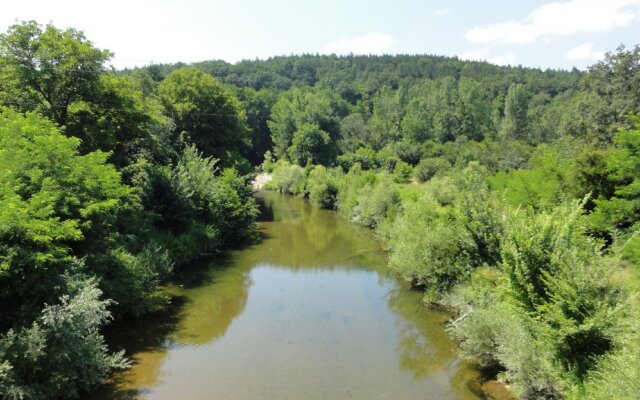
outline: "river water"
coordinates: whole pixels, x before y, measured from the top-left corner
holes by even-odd
[[[110,334],[112,348],[126,347],[133,362],[132,368],[113,377],[113,384],[99,397],[111,399],[290,399],[294,400],[331,399],[479,399],[478,374],[458,358],[455,345],[444,331],[447,315],[426,308],[421,302],[421,294],[412,290],[385,271],[387,256],[372,231],[349,223],[330,211],[315,209],[301,199],[270,192],[256,194],[261,207],[261,228],[264,238],[260,243],[176,272],[179,278],[167,290],[175,298],[169,311],[160,316],[135,322]]]

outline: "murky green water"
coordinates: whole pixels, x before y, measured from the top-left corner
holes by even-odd
[[[266,237],[261,243],[183,272],[179,282],[168,290],[177,297],[171,310],[161,318],[143,321],[112,333],[115,344],[132,349],[133,368],[114,377],[115,389],[105,396],[111,398],[169,399],[451,399],[476,399],[476,373],[458,360],[455,347],[442,327],[447,316],[425,308],[421,303],[420,294],[408,289],[384,271],[386,256],[371,231],[346,222],[332,212],[314,209],[301,199],[262,192],[258,196],[263,206],[261,228]]]

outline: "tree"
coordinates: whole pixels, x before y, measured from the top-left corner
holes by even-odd
[[[404,102],[402,90],[395,90],[385,85],[376,95],[373,100],[373,112],[369,124],[372,140],[370,144],[374,149],[378,150],[382,148],[387,144],[400,140],[402,133],[402,120],[404,116]]]
[[[181,68],[173,71],[160,83],[158,93],[168,115],[174,119],[178,132],[184,131],[191,140],[205,156],[215,156],[225,162],[228,158],[226,152],[239,152],[249,145],[248,132],[245,113],[242,109],[239,101],[216,79],[210,75],[193,68]]]
[[[0,35],[0,46],[3,50],[0,60],[0,82],[6,82],[7,86],[0,84],[0,101],[23,111],[38,110],[55,121],[60,126],[66,126],[70,106],[75,102],[94,99],[100,86],[100,75],[105,71],[104,64],[112,55],[109,51],[96,48],[91,41],[87,40],[82,32],[70,28],[62,31],[49,24],[44,29],[33,20],[11,26],[6,34]]]
[[[2,109],[0,117],[0,201],[4,205],[0,210],[0,303],[14,305],[0,309],[0,329],[29,321],[46,303],[50,304],[67,292],[63,274],[76,269],[74,260],[84,258],[87,262],[80,273],[100,277],[100,285],[108,297],[118,301],[118,312],[138,314],[155,307],[164,300],[156,294],[158,282],[171,266],[170,261],[166,260],[161,249],[157,250],[147,241],[131,241],[129,237],[141,237],[144,229],[133,189],[122,184],[120,174],[113,165],[107,163],[108,153],[92,152],[82,156],[78,154],[79,139],[66,137],[49,121],[33,113],[23,115],[9,109]]]
[[[177,139],[160,135],[171,128],[170,120],[162,114],[162,108],[156,98],[145,96],[138,81],[130,77],[120,77],[110,74],[102,74],[99,80],[99,86],[92,101],[78,101],[69,106],[65,135],[79,137],[82,141],[79,150],[84,154],[95,150],[112,151],[110,161],[118,167],[130,166],[141,154],[153,158],[176,149]]]
[[[254,165],[259,163],[263,160],[264,154],[273,147],[271,136],[267,123],[271,110],[277,99],[277,95],[274,91],[267,89],[262,89],[258,91],[251,88],[244,88],[238,91],[239,98],[247,114],[247,123],[250,130],[251,147],[248,151],[247,157]]]
[[[296,162],[304,163],[309,156],[321,163],[328,164],[333,162],[337,154],[337,142],[340,132],[340,120],[347,114],[347,106],[345,102],[334,94],[326,90],[316,90],[294,88],[283,94],[273,108],[271,118],[268,124],[271,131],[275,155],[280,159],[289,159]],[[320,153],[308,154],[316,151]],[[292,153],[296,159],[292,160]]]
[[[322,130],[318,125],[306,123],[294,132],[291,146],[287,149],[287,153],[290,159],[299,165],[303,165],[309,162],[313,164],[318,163],[325,164],[330,162],[336,155],[331,153],[333,149],[329,146],[331,143],[331,139],[328,133]]]
[[[491,125],[489,104],[485,90],[480,82],[466,78],[462,78],[458,83],[458,101],[456,105],[456,113],[460,122],[460,133],[467,136],[470,139],[480,141],[490,132]]]
[[[640,46],[636,46],[628,51],[621,45],[616,51],[607,53],[604,59],[589,68],[589,73],[584,75],[581,81],[581,90],[569,104],[569,112],[565,113],[562,123],[563,130],[570,134],[578,136],[592,136],[601,143],[610,144],[613,140],[616,132],[621,128],[632,129],[633,125],[627,117],[630,114],[637,114],[640,110]]]
[[[502,133],[503,137],[511,139],[524,140],[528,140],[527,123],[528,101],[528,95],[526,90],[522,84],[515,83],[510,86],[505,100],[504,109],[504,118],[502,122]]]
[[[640,119],[636,117],[631,120],[637,125],[635,129],[620,131],[615,137],[614,142],[615,146],[611,151],[607,161],[608,183],[609,191],[602,193],[601,199],[595,199],[596,207],[591,217],[595,227],[600,230],[613,234],[618,230],[624,232],[637,229],[640,218]]]

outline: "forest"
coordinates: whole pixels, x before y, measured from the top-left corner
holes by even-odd
[[[258,209],[248,183],[259,172],[273,175],[268,188],[307,198],[316,207],[336,210],[342,217],[375,230],[389,253],[389,268],[424,294],[424,306],[446,308],[452,316],[446,330],[459,344],[461,354],[489,376],[509,384],[516,397],[526,399],[634,399],[640,397],[640,275],[640,47],[614,49],[586,71],[544,70],[426,55],[369,56],[301,55],[227,63],[223,61],[149,65],[141,68],[117,70],[108,66],[113,54],[94,45],[81,31],[30,22],[16,23],[0,37],[0,395],[7,399],[78,398],[130,363],[122,353],[108,349],[103,328],[164,309],[171,299],[161,287],[193,259],[260,240],[256,220]]]

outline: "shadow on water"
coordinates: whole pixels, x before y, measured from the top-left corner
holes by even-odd
[[[167,350],[168,344],[166,338],[176,330],[180,320],[180,312],[187,300],[180,296],[173,296],[170,303],[161,311],[136,319],[128,319],[107,327],[104,333],[107,344],[111,351],[124,351],[127,358],[132,362],[132,367],[138,363],[133,355],[140,353],[156,353],[161,354]],[[114,400],[137,399],[141,393],[137,390],[131,389],[125,389],[128,377],[126,373],[116,374],[107,382],[87,397],[106,400]]]

